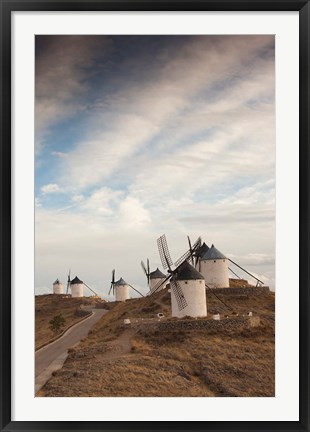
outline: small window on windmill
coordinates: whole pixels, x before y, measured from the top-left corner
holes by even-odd
[[[185,284],[188,284],[188,281],[185,281]]]
[[[216,263],[216,260],[214,260],[214,263]]]

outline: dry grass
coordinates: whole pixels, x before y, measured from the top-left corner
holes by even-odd
[[[75,314],[80,305],[92,303],[92,300],[85,298],[73,298],[69,297],[67,298],[60,295],[41,295],[35,297],[35,345],[36,349],[43,344],[47,342],[54,337],[54,333],[49,329],[49,322],[55,315],[62,314],[65,319],[65,325],[64,329],[74,323],[80,320],[82,317]]]
[[[127,343],[131,349],[124,348],[125,337],[123,323],[124,318],[142,317],[147,318],[154,317],[159,312],[163,312],[168,318],[170,313],[170,295],[165,289],[152,298],[134,299],[121,303],[109,303],[110,312],[97,323],[88,336],[79,346],[70,350],[70,354],[65,364],[42,389],[38,396],[138,396],[142,397],[155,396],[219,396],[274,396],[274,293],[260,297],[234,296],[230,295],[220,296],[232,309],[241,314],[251,311],[261,317],[261,327],[244,330],[186,330],[182,331],[170,330],[163,332],[141,330],[134,334],[132,330]],[[209,294],[208,301],[208,310],[210,314],[215,312],[230,313],[219,300]]]

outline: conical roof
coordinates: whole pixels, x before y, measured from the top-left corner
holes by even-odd
[[[200,258],[203,260],[209,260],[222,259],[226,259],[226,258],[218,249],[217,250],[213,244],[212,244],[211,248]]]
[[[209,250],[209,246],[204,242],[198,249],[195,254],[196,256],[201,257]]]
[[[73,284],[83,284],[83,280],[82,282],[77,276],[70,282],[71,286]]]
[[[163,274],[158,268],[156,270],[150,273],[150,279],[159,279],[167,277]]]
[[[55,282],[54,281],[53,285],[61,284],[61,283],[58,278],[57,278]]]
[[[114,286],[128,285],[127,282],[125,282],[123,278],[120,278],[119,280],[114,283]]]
[[[175,276],[177,280],[203,280],[204,278],[201,273],[200,273],[190,264],[186,261],[184,261],[177,270],[176,275],[177,276]]]

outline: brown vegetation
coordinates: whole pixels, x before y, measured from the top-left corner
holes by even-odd
[[[54,295],[40,295],[35,297],[35,345],[36,349],[51,340],[55,336],[50,326],[49,322],[57,315],[61,314],[65,320],[65,328],[66,328],[80,320],[83,315],[79,309],[81,305],[95,304],[91,298],[73,298],[61,295]]]
[[[227,329],[217,331],[213,329],[193,330],[168,330],[164,332],[153,330],[124,330],[124,318],[154,318],[158,312],[162,312],[170,320],[170,294],[163,290],[152,298],[134,299],[121,303],[109,303],[110,310],[94,327],[87,338],[78,346],[70,350],[69,356],[63,368],[57,371],[37,396],[221,396],[274,396],[274,294],[257,297],[224,295],[219,297],[233,310],[227,308],[215,296],[208,294],[208,314],[217,313],[232,315],[232,310],[240,314],[245,314],[251,311],[262,318],[260,327],[232,331]]]

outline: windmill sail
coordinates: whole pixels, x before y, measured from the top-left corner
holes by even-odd
[[[71,282],[70,277],[71,273],[71,269],[69,269],[68,277],[67,281],[67,285],[66,294],[68,294],[68,292],[70,285]]]
[[[190,243],[190,249],[177,260],[175,264],[176,268],[172,271],[171,267],[173,264],[169,251],[165,234],[157,239],[158,248],[163,267],[167,269],[170,274],[164,279],[158,282],[152,289],[149,294],[150,296],[154,294],[170,279],[170,285],[174,295],[176,299],[179,310],[183,309],[188,305],[181,287],[177,279],[178,271],[181,265],[187,260],[192,257],[195,251],[200,247],[201,243],[201,238],[199,237],[196,241],[192,247]]]
[[[165,269],[169,268],[170,269],[173,264],[169,251],[166,238],[164,233],[157,241],[159,253],[161,260],[163,268]]]

